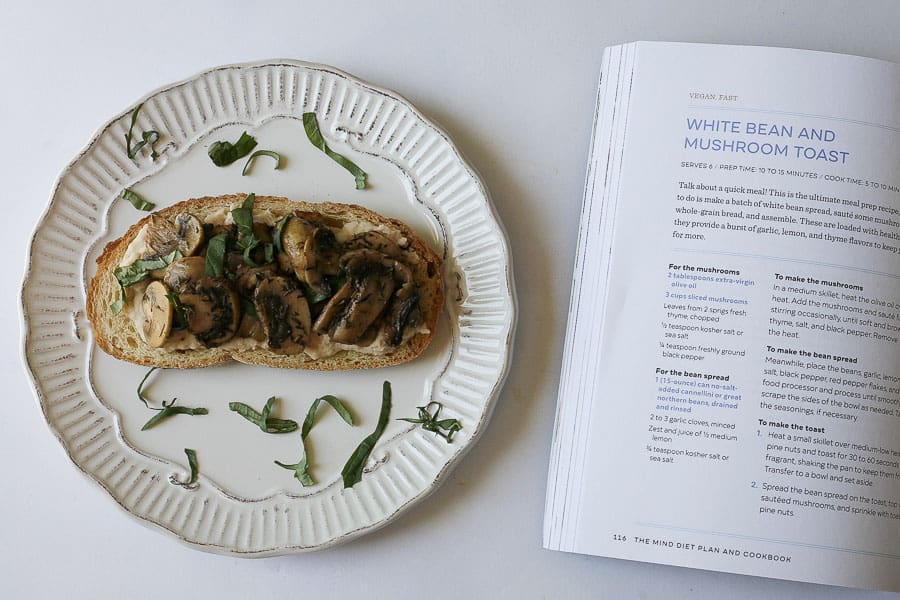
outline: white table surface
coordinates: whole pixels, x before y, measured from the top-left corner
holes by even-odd
[[[544,2],[488,1],[313,3],[285,2],[91,2],[9,2],[0,7],[0,160],[3,175],[0,247],[10,269],[0,284],[6,317],[2,322],[0,380],[5,389],[0,427],[0,598],[460,598],[867,598],[891,595],[551,552],[541,549],[544,494],[577,226],[602,47],[637,39],[774,45],[835,51],[900,61],[896,32],[900,4],[892,2],[582,1],[555,8]],[[343,546],[316,553],[255,560],[210,555],[186,547],[130,518],[98,487],[74,468],[44,421],[21,362],[19,294],[28,240],[48,201],[56,175],[80,151],[100,125],[151,90],[216,65],[268,58],[293,58],[329,64],[399,93],[443,127],[482,175],[511,238],[520,314],[513,365],[488,431],[437,492],[385,528]]]

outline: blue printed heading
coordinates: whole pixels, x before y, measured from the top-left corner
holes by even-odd
[[[833,130],[819,128],[757,122],[686,117],[687,131],[699,133],[686,135],[684,141],[684,149],[796,158],[840,164],[846,164],[851,152],[834,148],[832,144],[837,140],[837,134]],[[735,140],[732,136],[742,136]],[[790,143],[783,142],[791,139]]]

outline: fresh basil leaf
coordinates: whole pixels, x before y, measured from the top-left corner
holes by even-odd
[[[159,139],[159,133],[154,130],[149,131],[144,131],[142,134],[142,141],[140,145],[142,146],[149,143],[151,150],[151,160],[155,161],[159,155],[156,151],[155,146]]]
[[[243,402],[233,402],[229,403],[229,409],[239,414],[249,421],[257,426],[266,433],[288,433],[298,429],[298,424],[292,420],[272,418],[268,416],[276,397],[272,397],[267,401],[265,410],[266,418],[262,414]]]
[[[309,471],[308,453],[301,437],[301,448],[303,451],[303,455],[297,463],[289,465],[276,460],[275,464],[285,469],[294,471],[294,477],[300,482],[303,487],[307,487],[315,485],[315,481],[312,477]]]
[[[129,159],[134,159],[137,154],[145,145],[149,144],[151,149],[151,159],[155,161],[159,156],[155,149],[155,145],[159,139],[159,132],[152,130],[142,132],[142,140],[138,142],[132,147],[133,131],[137,118],[139,112],[143,105],[139,103],[132,112],[129,129],[125,136],[127,154]]]
[[[177,414],[198,415],[207,415],[209,411],[205,408],[201,407],[193,408],[182,406],[177,406],[170,404],[164,406],[160,411],[144,424],[141,431],[147,430],[153,427],[162,421]]]
[[[169,479],[170,483],[189,489],[193,489],[197,487],[197,483],[199,472],[198,464],[195,450],[186,448],[184,451],[187,457],[190,470],[190,479],[186,482],[179,481],[174,475],[170,475]]]
[[[262,417],[260,413],[245,403],[239,402],[230,402],[228,406],[230,410],[235,412],[244,417],[244,418],[258,426],[260,424]]]
[[[301,459],[296,463],[290,465],[275,461],[277,465],[283,468],[294,471],[294,477],[298,479],[303,487],[307,487],[316,484],[309,470],[309,453],[305,444],[305,440],[309,433],[314,423],[315,416],[320,405],[324,401],[334,408],[345,422],[352,426],[353,422],[352,415],[339,399],[331,395],[326,395],[315,399],[308,411],[301,430],[301,448],[303,453]]]
[[[250,193],[245,198],[240,208],[232,209],[231,214],[232,218],[238,229],[239,237],[239,245],[243,248],[249,245],[248,241],[243,242],[241,241],[251,237],[255,242],[255,235],[253,229],[253,211],[255,199],[255,193]]]
[[[352,426],[354,424],[352,415],[342,402],[336,397],[332,395],[326,395],[315,399],[310,408],[303,423],[301,433],[301,437],[305,439],[314,423],[315,417],[319,407],[322,401],[327,402],[339,415],[347,424]]]
[[[344,488],[352,487],[361,480],[365,465],[375,445],[387,426],[391,407],[392,398],[391,385],[389,381],[384,381],[383,388],[382,403],[378,421],[375,430],[363,440],[351,455],[341,471]]]
[[[342,155],[331,150],[327,145],[321,133],[315,112],[307,112],[302,115],[304,127],[307,137],[311,143],[322,151],[333,160],[346,169],[355,176],[355,183],[356,189],[365,189],[367,182],[367,174],[359,167],[354,163]]]
[[[327,402],[347,424],[353,426],[354,424],[352,415],[343,403],[336,397],[332,395],[326,395],[321,397],[321,399]]]
[[[137,396],[143,403],[147,408],[151,408],[148,399],[144,396],[143,391],[143,387],[145,383],[151,374],[160,367],[152,367],[144,376],[140,382],[137,388]]]
[[[262,265],[254,260],[251,253],[261,244],[254,231],[253,213],[255,194],[251,193],[245,199],[241,207],[231,211],[232,218],[238,230],[238,247],[243,249],[243,257],[245,264],[251,267],[257,267]],[[263,244],[264,253],[263,264],[269,264],[274,262],[274,251],[273,244]]]
[[[128,158],[133,159],[137,150],[132,151],[131,142],[133,135],[133,129],[136,123],[137,117],[142,105],[143,104],[138,104],[133,110],[131,114],[131,119],[129,129],[125,135],[126,147]]]
[[[443,437],[450,444],[455,433],[462,429],[461,423],[456,419],[437,419],[443,407],[442,403],[435,401],[431,401],[425,406],[417,407],[419,415],[417,419],[407,418],[400,418],[399,420],[417,424],[421,424],[423,429],[427,431],[433,432]],[[432,405],[436,406],[434,413],[430,412]]]
[[[250,155],[242,171],[242,176],[246,176],[250,170],[250,166],[254,159],[260,156],[267,156],[273,158],[276,162],[274,169],[277,170],[281,168],[281,155],[273,151],[263,150],[259,150]]]
[[[164,268],[176,260],[182,257],[181,253],[176,250],[167,255],[159,257],[147,259],[139,259],[130,265],[123,267],[118,267],[114,269],[114,275],[116,279],[123,288],[128,287],[146,279],[150,276],[150,272],[156,270]]]
[[[274,434],[289,433],[297,430],[298,426],[297,422],[292,420],[287,419],[269,418],[265,423],[265,432]]]
[[[287,223],[291,217],[290,215],[287,215],[280,220],[279,220],[276,226],[274,234],[274,242],[275,246],[280,253],[284,253],[284,249],[282,244],[282,240],[283,230]]]
[[[276,399],[274,396],[268,399],[262,411],[259,426],[264,433],[267,430],[266,423],[269,419],[270,414]]]
[[[254,248],[253,246],[249,246],[243,250],[243,258],[246,265],[253,268],[261,266],[260,264],[255,262],[252,258],[251,253]]]
[[[237,142],[233,144],[227,141],[217,141],[210,145],[208,149],[208,154],[213,163],[217,166],[221,167],[229,165],[250,153],[257,144],[257,141],[245,131],[241,135]]]
[[[196,483],[199,474],[198,463],[195,450],[191,449],[185,449],[185,453],[187,457],[190,469],[190,476],[189,485]]]
[[[227,234],[223,233],[212,237],[208,242],[206,251],[204,272],[205,276],[214,278],[223,276],[225,271],[225,257],[227,246]]]
[[[152,418],[145,423],[141,430],[143,431],[151,428],[160,422],[168,418],[177,414],[202,415],[208,414],[208,410],[202,407],[196,408],[192,408],[181,406],[174,406],[176,400],[174,399],[167,405],[164,400],[161,409],[154,408],[150,405],[150,401],[144,393],[143,387],[151,374],[160,367],[151,367],[141,380],[137,388],[137,395],[147,408],[158,411]]]
[[[121,198],[129,202],[137,209],[143,211],[151,211],[155,208],[155,204],[147,201],[131,189],[125,187],[120,194]]]
[[[173,309],[174,323],[176,327],[183,329],[188,327],[188,313],[189,308],[184,306],[181,302],[177,293],[172,292],[172,293],[165,295]]]

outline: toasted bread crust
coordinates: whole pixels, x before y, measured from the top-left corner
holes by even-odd
[[[110,306],[120,298],[120,289],[114,274],[129,246],[150,219],[149,215],[131,226],[123,236],[107,244],[97,263],[97,273],[89,282],[87,298],[87,315],[92,327],[96,343],[103,351],[116,358],[141,365],[168,368],[200,368],[233,361],[279,368],[330,371],[374,368],[396,365],[412,360],[424,350],[432,339],[444,303],[441,258],[403,222],[385,217],[358,205],[301,202],[278,197],[256,196],[253,212],[267,211],[279,216],[298,211],[313,211],[347,222],[362,221],[391,228],[410,241],[408,249],[420,259],[414,267],[414,279],[420,291],[420,308],[427,333],[418,333],[388,354],[369,354],[353,351],[342,351],[331,356],[315,359],[305,355],[281,355],[264,348],[245,350],[210,348],[183,350],[154,349],[144,342],[126,312],[114,315]],[[236,194],[190,199],[153,213],[170,218],[182,212],[189,212],[203,221],[210,215],[225,208],[230,209],[240,205],[246,195]]]

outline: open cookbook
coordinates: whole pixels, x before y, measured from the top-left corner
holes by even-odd
[[[543,544],[548,549],[842,586],[900,591],[900,65],[877,60],[801,50],[641,42],[608,48],[604,53],[583,206],[550,466]]]

